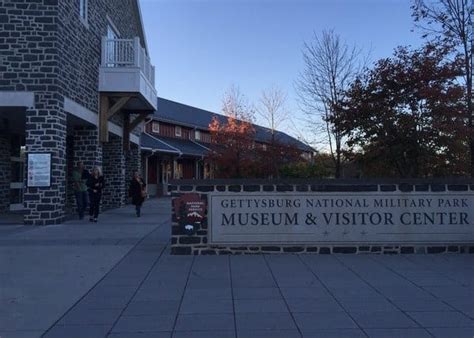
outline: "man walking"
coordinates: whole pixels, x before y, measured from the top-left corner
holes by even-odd
[[[88,201],[87,182],[89,174],[84,168],[84,164],[82,162],[78,162],[76,168],[74,169],[72,174],[74,191],[75,195],[78,214],[81,221],[84,217],[84,213],[88,205]]]

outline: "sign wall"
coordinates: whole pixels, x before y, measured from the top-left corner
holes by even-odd
[[[298,244],[331,243],[335,244],[350,243],[444,243],[469,242],[474,240],[474,194],[470,192],[463,193],[451,192],[382,193],[378,192],[356,193],[326,193],[322,194],[312,193],[239,193],[211,192],[209,196],[209,210],[208,215],[210,228],[209,243],[217,244]]]

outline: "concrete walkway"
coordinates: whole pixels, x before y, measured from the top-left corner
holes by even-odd
[[[0,240],[1,291],[0,316],[0,337],[5,338],[28,337],[63,338],[82,338],[107,337],[115,338],[188,337],[219,338],[365,337],[421,337],[472,338],[474,334],[474,255],[414,255],[398,256],[326,255],[184,256],[170,256],[167,244],[169,236],[169,200],[148,201],[142,219],[133,218],[130,207],[110,212],[97,225],[73,223],[13,233]]]
[[[167,230],[169,222],[169,199],[147,201],[144,206],[144,217],[137,219],[131,207],[113,210],[101,215],[97,224],[87,221],[70,221],[61,225],[41,227],[10,225],[0,225],[0,338],[19,337],[38,337],[54,324],[56,320],[81,298],[147,235]],[[153,244],[153,250],[161,250],[166,246],[165,240],[167,236],[163,234]]]

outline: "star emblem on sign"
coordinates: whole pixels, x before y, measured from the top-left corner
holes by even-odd
[[[343,235],[345,235],[349,234],[349,231],[345,230],[344,229]]]
[[[327,230],[323,232],[324,236],[328,236],[329,234],[329,232]]]
[[[367,235],[367,232],[364,230],[359,234],[363,235]]]

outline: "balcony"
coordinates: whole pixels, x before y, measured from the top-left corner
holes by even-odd
[[[112,117],[117,118],[118,115],[123,121],[123,140],[124,150],[129,150],[130,133],[144,121],[147,115],[154,112],[157,107],[157,94],[154,87],[155,81],[155,70],[145,49],[141,46],[139,38],[129,39],[110,39],[102,37],[102,54],[99,75],[100,106],[99,111],[99,138],[101,142],[109,142],[108,123]]]
[[[106,95],[112,99],[128,96],[129,99],[123,109],[133,112],[146,111],[150,112],[156,110],[157,106],[157,94],[155,88],[155,67],[150,63],[150,59],[144,48],[142,48],[138,37],[131,39],[109,39],[103,36],[102,41],[102,55],[99,76],[99,90],[102,95]]]

